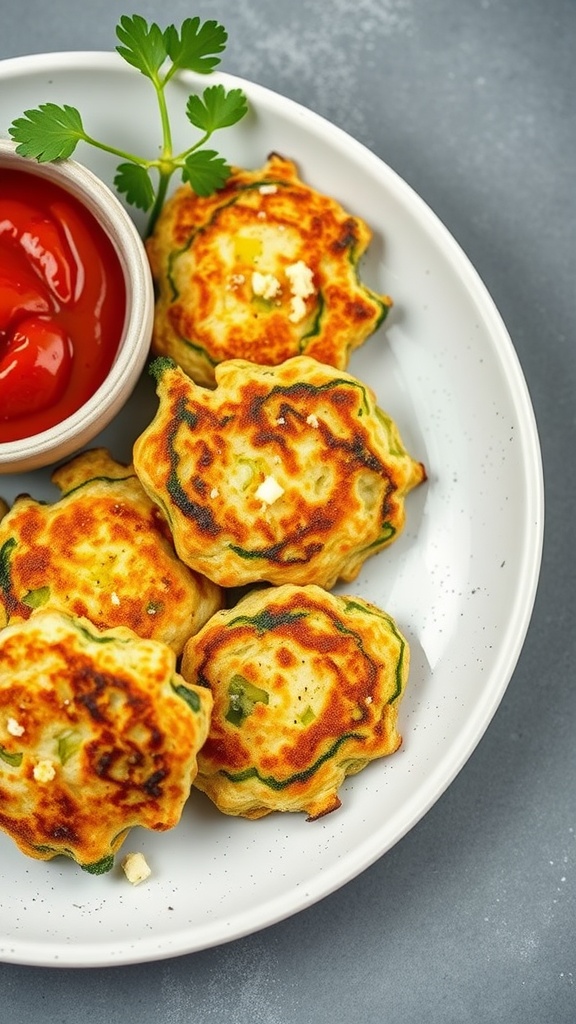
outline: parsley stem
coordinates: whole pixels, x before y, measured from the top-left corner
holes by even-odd
[[[97,140],[86,134],[79,135],[78,141],[82,141],[101,150],[144,167],[149,167],[151,162],[139,156],[125,151],[113,146]]]
[[[146,236],[151,236],[161,209],[165,200],[170,179],[176,167],[173,157],[173,150],[171,129],[165,93],[165,87],[170,77],[169,72],[163,78],[157,77],[152,78],[157,98],[160,116],[162,135],[162,146],[160,159],[156,164],[159,169],[159,179],[158,186],[146,229]],[[166,169],[167,164],[170,169]]]
[[[155,197],[146,228],[145,237],[150,236],[153,231],[161,209],[164,203],[170,179],[175,169],[175,166],[170,172],[161,172],[159,176],[159,182]]]
[[[173,157],[174,161],[180,166],[183,165],[186,159],[190,154],[203,146],[210,138],[213,133],[212,131],[206,131],[202,137],[189,147]]]
[[[161,123],[163,144],[162,147],[162,157],[169,160],[172,156],[172,139],[170,123],[167,106],[165,92],[165,86],[167,79],[162,80],[153,80],[153,82],[156,92],[159,107]]]

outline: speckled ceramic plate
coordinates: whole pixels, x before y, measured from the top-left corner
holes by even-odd
[[[252,113],[238,126],[223,133],[217,144],[231,162],[259,167],[272,149],[294,158],[310,184],[332,194],[373,226],[375,237],[361,271],[366,282],[393,295],[396,304],[385,328],[355,354],[350,370],[375,388],[380,404],[395,417],[410,451],[428,466],[429,482],[408,498],[408,529],[392,548],[369,561],[349,592],[361,594],[392,613],[412,644],[411,684],[401,710],[402,750],[349,780],[341,790],[342,809],[312,824],[299,815],[275,815],[253,822],[222,817],[199,792],[193,794],[178,828],[165,835],[134,831],[126,848],[142,850],[152,867],[152,879],[137,888],[130,886],[119,867],[104,877],[90,877],[69,861],[36,862],[22,856],[7,837],[0,835],[0,960],[39,965],[94,966],[153,960],[202,949],[250,933],[303,909],[353,878],[397,842],[437,800],[476,747],[500,701],[521,651],[533,604],[541,557],[543,498],[540,452],[531,403],[513,346],[493,303],[470,263],[434,214],[392,170],[355,141],[314,114],[262,88],[222,75],[225,86],[241,85],[248,94]],[[0,136],[23,110],[47,101],[78,105],[90,134],[141,152],[154,152],[158,142],[154,97],[148,82],[112,54],[74,53],[19,58],[0,63]],[[132,441],[156,409],[151,382],[143,380],[127,407],[99,439],[117,458],[129,460]],[[0,479],[0,493],[9,500],[24,489],[39,498],[55,499],[47,472]],[[174,83],[171,95],[177,145],[189,136],[184,114],[185,98],[198,84],[190,78]],[[112,158],[81,147],[75,155],[111,184],[115,165]]]

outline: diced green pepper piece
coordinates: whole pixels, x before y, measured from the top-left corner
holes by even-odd
[[[57,735],[58,751],[58,756],[63,766],[68,761],[70,757],[77,753],[81,746],[82,740],[81,734],[77,731],[72,729],[67,729]]]
[[[32,609],[38,609],[47,603],[50,597],[50,586],[44,586],[31,591],[22,597],[22,603]]]
[[[23,752],[18,752],[12,753],[8,751],[2,746],[0,744],[0,759],[12,767],[18,767],[22,764]]]
[[[316,715],[309,704],[299,716],[300,721],[303,726],[309,726],[316,717]]]
[[[233,725],[241,726],[245,720],[252,712],[256,703],[269,704],[269,694],[264,690],[256,686],[240,674],[235,674],[228,685],[229,704],[225,719]]]

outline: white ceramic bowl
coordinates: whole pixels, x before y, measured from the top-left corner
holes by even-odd
[[[124,274],[126,291],[126,308],[124,324],[116,356],[104,382],[78,410],[53,427],[23,439],[0,443],[0,474],[22,472],[48,465],[77,452],[109,424],[130,396],[140,375],[149,351],[154,307],[153,287],[146,252],[136,226],[112,190],[90,170],[74,160],[40,164],[17,155],[14,142],[0,139],[0,168],[22,167],[27,173],[55,183],[81,201],[102,227],[114,245]]]

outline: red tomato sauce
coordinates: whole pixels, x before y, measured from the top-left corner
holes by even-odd
[[[32,436],[64,420],[84,404],[103,382],[114,359],[122,333],[126,308],[125,283],[120,261],[107,234],[81,202],[54,183],[25,172],[0,168],[0,443]]]

